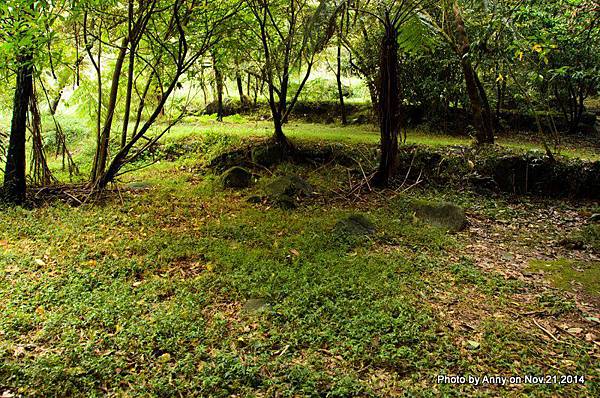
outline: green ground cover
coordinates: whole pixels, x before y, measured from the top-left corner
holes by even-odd
[[[203,122],[178,126],[167,142],[197,141],[199,132],[228,132],[238,138],[205,140],[198,151],[128,174],[125,182],[135,181],[150,189],[121,192],[100,204],[86,204],[76,207],[55,203],[32,209],[3,209],[0,213],[0,391],[27,396],[215,396],[281,397],[424,396],[593,396],[598,393],[598,363],[588,344],[547,341],[540,331],[523,322],[514,312],[546,311],[546,301],[515,303],[525,285],[479,270],[467,256],[452,260],[449,254],[462,248],[462,238],[414,222],[409,203],[415,199],[447,199],[459,203],[481,203],[479,198],[467,193],[418,190],[393,198],[374,195],[367,201],[351,202],[332,195],[332,190],[347,183],[345,167],[311,168],[283,164],[274,170],[274,177],[265,171],[257,185],[245,191],[222,190],[218,176],[198,166],[206,163],[206,153],[215,153],[247,136],[270,134],[266,124],[235,121],[221,125]],[[320,193],[293,212],[245,201],[273,178],[291,173],[300,174]],[[435,383],[439,374],[514,375],[585,374],[586,385],[500,386],[470,387]],[[375,143],[378,135],[370,128],[291,124],[287,130],[294,139],[340,140],[349,143]],[[373,236],[362,238],[340,235],[334,227],[341,218],[358,213],[366,215],[378,229]],[[411,139],[443,145],[454,144],[454,139],[413,135]],[[87,156],[88,148],[75,148],[76,156]],[[493,203],[495,213],[503,206],[501,201]]]

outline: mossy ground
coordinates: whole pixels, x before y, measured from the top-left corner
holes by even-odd
[[[422,189],[398,195],[372,193],[360,198],[343,198],[333,192],[347,186],[347,169],[340,166],[306,168],[283,163],[270,174],[266,172],[255,187],[242,191],[222,190],[218,177],[197,165],[206,163],[204,156],[223,143],[219,140],[206,149],[202,143],[184,157],[129,174],[125,182],[142,181],[148,190],[125,191],[100,204],[86,204],[76,207],[54,202],[34,209],[7,208],[0,212],[0,391],[23,396],[131,396],[291,397],[310,396],[344,397],[361,396],[593,396],[598,394],[598,358],[593,344],[569,338],[552,341],[522,315],[546,310],[545,301],[517,301],[528,289],[525,283],[482,271],[469,257],[448,255],[461,250],[463,238],[413,222],[409,204],[416,199],[449,199],[462,204],[480,203],[478,197],[467,194]],[[291,173],[301,175],[320,193],[292,212],[246,202],[247,197],[259,192],[273,178]],[[514,375],[585,374],[586,385],[496,386],[437,385],[435,379],[438,374]],[[340,239],[334,228],[339,220],[356,213],[368,215],[378,232],[361,240]],[[259,313],[244,311],[244,305],[253,298],[269,303]],[[501,203],[487,201],[484,208],[496,214],[505,209]],[[575,314],[571,306],[563,312]]]
[[[540,271],[545,273],[553,282],[556,286],[564,290],[570,291],[577,287],[588,294],[596,297],[600,297],[600,262],[588,263],[573,261],[565,259],[547,261],[535,260],[531,262],[531,269],[535,271]]]

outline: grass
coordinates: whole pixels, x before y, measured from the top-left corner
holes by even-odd
[[[558,288],[568,291],[573,290],[573,283],[581,286],[583,291],[592,296],[600,297],[600,263],[587,263],[572,261],[565,259],[560,259],[553,261],[532,261],[530,267],[533,271],[540,272],[544,272],[554,284]]]
[[[592,396],[598,393],[598,368],[589,346],[559,344],[542,338],[513,316],[515,311],[543,311],[554,298],[516,306],[514,296],[523,290],[522,284],[480,271],[468,257],[453,261],[448,254],[460,249],[460,237],[414,222],[410,208],[411,201],[448,198],[462,205],[480,200],[457,192],[415,191],[391,200],[372,197],[367,203],[334,200],[326,195],[330,189],[348,183],[345,167],[314,169],[283,164],[271,174],[262,172],[260,183],[246,191],[222,190],[218,177],[201,167],[208,158],[251,136],[270,136],[270,124],[233,117],[220,125],[204,117],[176,127],[166,140],[163,150],[186,143],[186,155],[128,175],[125,182],[139,182],[152,188],[143,192],[127,192],[102,204],[73,207],[56,203],[32,209],[7,208],[0,211],[0,391],[23,396],[140,397],[161,396],[336,397],[427,396]],[[478,389],[465,385],[445,385],[434,382],[439,374],[514,375],[551,373],[585,374],[586,385],[486,387]],[[259,192],[272,178],[289,173],[302,174],[321,194],[292,212],[247,203],[246,198]],[[286,130],[293,139],[375,145],[378,131],[364,126],[346,127],[291,123]],[[377,226],[377,232],[369,238],[353,238],[336,232],[335,223],[351,214],[363,214]],[[410,131],[410,142],[434,145],[466,145],[469,140]],[[76,158],[85,164],[91,155],[89,144],[73,147]],[[267,303],[259,313],[245,310],[248,299]],[[575,309],[554,302],[553,306],[567,313]]]
[[[217,123],[213,116],[206,116],[188,119],[174,128],[168,140],[176,140],[192,137],[200,133],[206,133],[229,134],[240,138],[255,137],[270,137],[272,133],[272,123],[268,121],[252,121],[236,115],[225,119],[224,123]],[[337,124],[328,125],[299,122],[292,122],[285,127],[286,134],[293,139],[354,144],[379,144],[379,131],[375,126],[365,125],[356,125],[344,126]],[[454,146],[470,146],[473,141],[468,137],[434,133],[424,128],[416,128],[407,131],[407,144],[419,144],[433,147]],[[520,151],[544,151],[543,145],[535,140],[526,141],[521,138],[505,138],[501,137],[497,140],[499,145]],[[590,160],[600,160],[600,156],[595,149],[578,146],[562,147],[560,153],[566,157]]]
[[[66,206],[58,203],[34,209],[8,208],[0,212],[0,390],[24,396],[212,396],[312,396],[345,397],[362,396],[514,396],[515,390],[525,395],[550,396],[594,395],[598,369],[584,347],[546,342],[509,316],[499,317],[521,285],[482,272],[467,259],[451,263],[447,254],[461,245],[458,238],[438,229],[413,223],[409,203],[434,193],[418,192],[383,202],[375,198],[367,203],[309,201],[293,213],[249,204],[245,200],[273,177],[265,172],[259,185],[243,192],[223,191],[216,175],[188,167],[202,162],[203,155],[235,141],[205,140],[193,147],[201,151],[130,174],[129,180],[147,182],[152,188],[146,193],[126,193],[101,205]],[[435,384],[438,374],[542,374],[556,371],[588,375],[587,385],[497,387],[489,386],[479,391],[467,386]],[[305,177],[322,193],[347,179],[345,168],[335,167],[320,171],[282,164],[274,174],[297,173]],[[378,228],[371,238],[355,239],[335,233],[336,223],[350,214],[365,214]],[[322,130],[341,135],[345,128],[306,126],[289,127],[290,134],[305,138]],[[196,133],[180,126],[169,139],[192,142]],[[260,313],[244,311],[244,304],[253,298],[269,303]],[[226,127],[241,138],[248,127],[246,122]],[[475,325],[473,330],[455,326],[462,321]],[[351,128],[358,143],[365,133]],[[544,308],[535,303],[525,310]]]

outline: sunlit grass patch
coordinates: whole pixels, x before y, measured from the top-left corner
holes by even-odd
[[[549,277],[552,282],[559,288],[565,290],[570,291],[574,289],[578,290],[580,289],[591,295],[600,296],[600,263],[586,263],[564,259],[558,259],[560,260],[548,261],[535,260],[530,263],[530,268],[535,271],[542,272]]]

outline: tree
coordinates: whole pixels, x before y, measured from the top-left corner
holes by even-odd
[[[96,189],[103,189],[118,176],[124,166],[135,161],[169,131],[185,114],[185,109],[164,128],[153,136],[149,136],[151,129],[158,118],[163,112],[165,105],[172,94],[180,85],[180,79],[203,57],[222,40],[228,31],[227,21],[238,12],[241,2],[236,0],[208,0],[200,4],[193,0],[160,0],[139,34],[143,37],[137,46],[138,52],[135,56],[145,65],[134,80],[145,80],[139,98],[136,120],[132,135],[125,144],[116,153],[109,163],[105,170],[97,169],[92,183]],[[142,117],[152,83],[157,82],[161,90],[157,102],[149,114]],[[108,118],[101,139],[101,146],[106,139],[105,131],[110,134]],[[113,106],[112,88],[108,110]],[[117,51],[120,58],[124,44]],[[135,147],[143,138],[144,142],[140,147]],[[113,70],[113,85],[117,79]]]
[[[493,115],[487,94],[483,85],[473,64],[473,48],[467,30],[462,8],[458,0],[443,0],[434,4],[430,13],[424,13],[423,16],[426,20],[426,24],[434,29],[454,51],[460,63],[469,100],[473,122],[476,132],[475,140],[477,144],[494,144],[494,126]],[[484,10],[487,3],[483,2]]]
[[[399,33],[402,27],[412,18],[425,1],[418,0],[395,0],[371,2],[367,0],[361,2],[351,0],[348,7],[357,14],[357,19],[367,18],[375,20],[381,29],[378,64],[377,99],[380,134],[380,147],[381,153],[378,169],[373,179],[374,185],[386,186],[397,170],[398,146],[398,135],[403,121],[401,112],[402,94],[399,82]]]
[[[291,146],[283,131],[283,126],[287,121],[310,75],[318,54],[323,50],[335,32],[336,18],[341,6],[335,1],[320,0],[317,5],[308,0],[245,0],[254,20],[255,33],[259,39],[262,47],[261,61],[268,90],[268,100],[274,124],[274,141],[288,150]],[[300,71],[304,67],[304,74],[297,89],[292,94],[290,87],[293,71]]]
[[[21,204],[25,201],[26,193],[26,141],[28,109],[32,101],[36,56],[40,49],[44,47],[46,38],[45,31],[47,27],[52,25],[56,17],[56,8],[60,9],[61,5],[31,0],[9,0],[0,4],[0,58],[15,71],[15,81],[13,103],[13,111],[4,177],[4,196],[7,201],[16,204]]]
[[[127,0],[127,12],[120,23],[105,32],[109,35],[113,31],[117,36],[121,34],[121,25],[125,25],[123,36],[120,40],[115,38],[108,40],[112,43],[121,43],[116,47],[118,51],[113,69],[108,103],[106,107],[104,124],[98,132],[97,143],[97,148],[92,168],[91,179],[96,182],[105,172],[108,159],[110,140],[117,103],[121,75],[128,51],[129,51],[129,65],[127,77],[127,90],[121,140],[121,149],[126,145],[134,78],[135,56],[137,48],[144,34],[148,32],[147,28],[151,18],[163,10],[158,5],[159,0],[140,1],[136,9],[133,0]],[[89,33],[99,44],[103,39],[102,34],[96,35],[88,30],[88,14],[95,12],[101,19],[103,14],[111,14],[118,13],[121,4],[101,3],[97,9],[93,1],[84,6],[83,25],[84,39],[88,53],[100,79],[100,54],[95,61],[92,55],[89,41],[87,37]],[[99,91],[102,83],[99,79]]]

